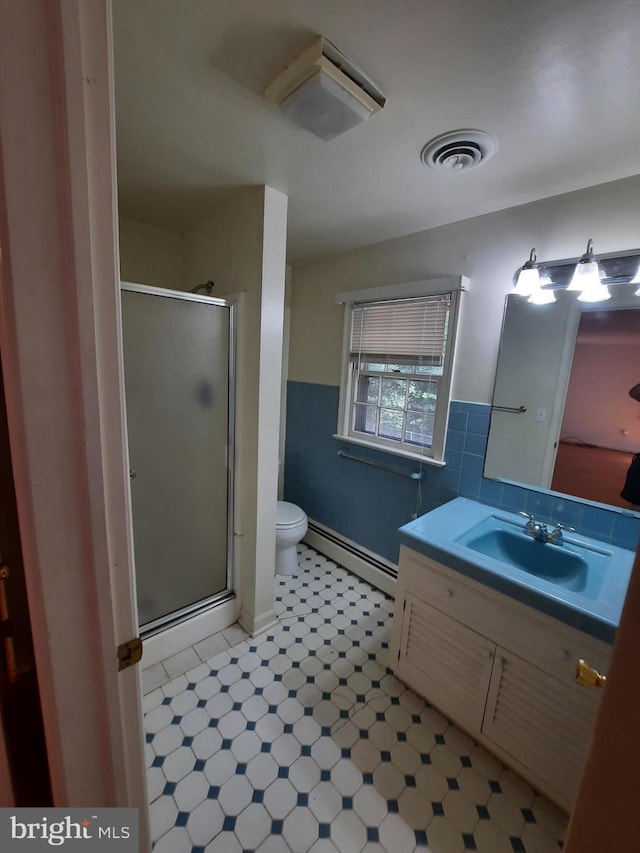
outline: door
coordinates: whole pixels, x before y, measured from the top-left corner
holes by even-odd
[[[158,288],[122,284],[123,348],[138,610],[141,626],[149,630],[216,601],[231,588],[233,429],[233,306],[222,300]]]
[[[527,767],[544,783],[545,788],[553,791],[558,802],[568,809],[572,806],[583,766],[599,698],[598,691],[588,691],[571,681],[563,683],[508,651],[498,648],[492,674],[482,732],[502,750]]]
[[[568,324],[570,320],[570,303],[560,301],[553,305],[535,306],[535,312],[525,298],[509,294],[504,320],[496,376],[488,446],[485,461],[485,477],[502,478],[545,488],[549,487],[564,397],[558,401],[562,381],[558,376],[558,365],[562,364]],[[523,381],[523,364],[528,366],[528,374]]]
[[[406,597],[398,670],[399,676],[410,683],[431,702],[463,727],[480,730],[482,722],[495,645],[488,640],[445,614],[408,593]]]
[[[51,791],[37,676],[32,640],[26,585],[25,581],[12,467],[2,373],[0,368],[0,806],[10,804],[12,799],[19,806],[51,805]]]

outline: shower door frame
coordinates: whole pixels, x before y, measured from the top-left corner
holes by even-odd
[[[227,531],[226,554],[226,589],[146,623],[140,626],[140,634],[143,640],[177,624],[191,616],[195,616],[235,597],[234,537],[236,508],[234,483],[235,479],[236,409],[237,317],[237,304],[235,300],[208,296],[179,290],[121,281],[120,290],[228,308],[229,312],[228,373],[228,401],[226,457],[227,479]],[[125,432],[127,451],[127,462],[130,469],[128,426],[125,418]],[[134,535],[134,577],[137,576],[135,561],[135,527],[132,520]],[[126,387],[125,389],[125,412],[126,410]],[[131,478],[128,484],[131,491]]]

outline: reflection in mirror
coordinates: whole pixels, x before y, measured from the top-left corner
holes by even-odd
[[[640,450],[640,403],[629,395],[629,390],[640,382],[640,302],[637,283],[630,283],[637,266],[637,251],[630,264],[625,255],[626,267],[610,289],[611,297],[606,303],[589,304],[577,301],[575,293],[555,288],[556,303],[532,306],[526,297],[510,294],[506,303],[484,472],[485,476],[558,492],[629,510],[632,505],[620,497],[632,456]],[[568,279],[572,264],[564,265],[564,285]],[[559,271],[561,263],[546,266]]]
[[[551,484],[551,490],[575,495],[591,500],[625,508],[630,506],[620,495],[633,455],[640,450],[640,404],[629,396],[629,391],[638,381],[640,374],[640,311],[635,309],[585,311],[580,317]]]

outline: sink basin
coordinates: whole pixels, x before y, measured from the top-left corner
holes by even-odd
[[[596,598],[601,587],[608,559],[607,554],[571,541],[560,545],[537,541],[524,532],[524,528],[491,515],[456,540],[460,545],[541,579],[590,598]]]
[[[524,521],[514,513],[459,496],[399,528],[399,537],[401,545],[470,580],[507,595],[549,616],[610,644],[614,641],[634,561],[634,551],[578,533],[566,533],[562,546],[535,541],[524,532]]]

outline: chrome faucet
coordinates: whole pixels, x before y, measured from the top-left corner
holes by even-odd
[[[534,515],[520,510],[519,515],[527,518],[528,520],[524,528],[525,533],[531,536],[537,541],[545,543],[549,540],[549,535],[546,523],[536,522]]]
[[[576,530],[573,527],[557,522],[555,527],[553,531],[548,534],[548,542],[554,544],[559,545],[563,545],[564,541],[562,530],[573,532]]]
[[[523,530],[537,541],[558,545],[563,545],[563,530],[570,531],[575,531],[575,528],[557,522],[552,532],[548,531],[546,523],[537,522],[533,514],[522,511],[518,514],[528,519]]]

